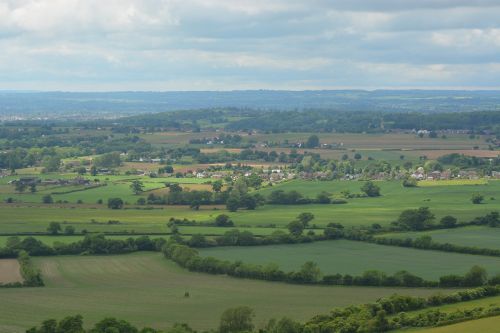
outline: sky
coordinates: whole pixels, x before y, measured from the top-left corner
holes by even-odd
[[[167,90],[316,89],[376,89],[380,88],[465,89],[500,89],[500,0],[205,0],[0,0],[0,90],[63,90],[70,91]]]

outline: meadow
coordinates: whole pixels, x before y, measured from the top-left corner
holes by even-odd
[[[430,328],[410,329],[392,331],[395,333],[415,332],[422,333],[470,333],[474,332],[491,333],[496,333],[500,332],[500,316],[494,316],[496,317],[491,317],[468,321],[450,325],[439,327]]]
[[[433,241],[441,243],[447,243],[459,245],[477,247],[481,248],[500,249],[500,228],[495,228],[480,226],[472,226],[468,227],[464,227],[451,229],[444,229],[419,232],[411,232],[389,233],[380,235],[381,237],[394,238],[410,238],[414,239],[421,236],[431,236]]]
[[[500,273],[500,258],[472,255],[385,246],[362,242],[343,240],[325,241],[304,244],[243,247],[226,247],[208,248],[199,250],[202,256],[210,256],[221,259],[236,261],[240,260],[246,263],[260,264],[264,265],[270,263],[278,264],[283,271],[296,271],[300,269],[301,265],[307,261],[312,261],[317,263],[323,274],[333,274],[338,273],[342,274],[359,275],[368,270],[378,270],[390,274],[404,270],[427,279],[436,280],[441,276],[454,273],[462,275],[474,265],[478,265],[485,268],[491,275]]]
[[[0,289],[0,332],[16,333],[49,318],[61,318],[68,315],[82,314],[88,326],[107,316],[123,318],[139,326],[151,326],[156,328],[169,327],[178,322],[186,322],[198,329],[215,328],[221,313],[227,308],[244,305],[255,309],[257,326],[261,327],[269,318],[293,315],[295,320],[306,320],[319,313],[326,313],[334,307],[370,302],[392,293],[427,296],[436,291],[427,289],[351,287],[303,286],[279,283],[239,279],[188,272],[162,257],[160,253],[136,253],[128,255],[108,256],[78,256],[38,257],[33,259],[42,272],[46,285],[42,288]],[[189,291],[189,297],[184,296]]]
[[[84,191],[58,195],[54,195],[54,199],[61,200],[84,198],[84,204],[41,204],[41,194],[15,194],[23,200],[33,197],[33,202],[19,202],[12,204],[0,204],[0,229],[3,233],[26,232],[43,232],[51,221],[56,221],[74,225],[77,231],[108,232],[164,233],[169,231],[166,225],[170,217],[183,218],[200,222],[212,222],[216,216],[223,213],[229,215],[237,227],[250,229],[257,234],[269,234],[272,230],[264,227],[273,226],[283,228],[298,215],[303,212],[313,212],[316,218],[310,223],[322,228],[332,221],[347,226],[369,226],[374,223],[386,226],[397,219],[402,210],[425,206],[430,208],[438,220],[445,215],[453,215],[460,221],[469,221],[478,216],[482,216],[491,211],[500,210],[500,198],[496,198],[500,192],[500,180],[491,180],[484,184],[473,185],[433,186],[410,188],[404,188],[399,181],[378,181],[383,196],[372,198],[349,198],[347,204],[273,205],[265,205],[253,210],[239,210],[235,212],[228,212],[224,206],[201,206],[199,210],[193,210],[186,206],[157,206],[152,209],[136,209],[132,206],[128,209],[112,210],[103,205],[94,204],[98,198],[118,196],[134,203],[139,196],[133,195],[125,179],[116,178],[117,184]],[[342,190],[360,194],[361,181],[318,181],[292,180],[256,191],[265,197],[275,190],[298,191],[306,197],[314,198],[318,194],[324,191],[330,193],[333,198],[340,198]],[[484,204],[473,205],[470,199],[475,192],[485,196]],[[153,179],[148,186],[156,186],[164,188],[163,179]],[[189,233],[205,233],[206,227],[195,230],[189,227]],[[210,228],[211,234],[224,233],[225,229],[218,230]],[[120,221],[119,224],[107,225],[108,220]],[[15,195],[3,192],[0,196],[6,197]],[[8,186],[12,192],[12,185],[3,185],[4,189]]]

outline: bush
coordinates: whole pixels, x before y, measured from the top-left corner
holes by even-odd
[[[108,208],[113,209],[119,209],[123,208],[124,203],[122,199],[120,198],[111,198],[109,199],[108,200]]]

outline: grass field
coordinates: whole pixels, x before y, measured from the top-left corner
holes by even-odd
[[[36,265],[41,268],[46,284],[44,288],[0,289],[0,331],[7,333],[18,332],[47,318],[60,318],[67,315],[82,314],[88,326],[107,316],[119,317],[141,326],[168,327],[177,322],[186,322],[199,329],[215,328],[221,313],[227,308],[244,304],[255,309],[258,326],[270,318],[293,314],[295,320],[306,320],[316,314],[328,312],[332,307],[369,302],[394,293],[417,295],[431,295],[435,290],[405,288],[401,289],[387,288],[302,286],[208,275],[188,272],[180,268],[157,253],[136,253],[129,255],[88,257],[72,256],[34,258]],[[189,299],[183,296],[187,290],[190,294]]]
[[[428,206],[438,219],[445,215],[453,215],[461,221],[467,221],[495,210],[500,210],[500,181],[490,181],[484,185],[433,186],[429,187],[405,188],[397,181],[381,181],[376,183],[381,187],[382,196],[375,198],[361,198],[349,199],[347,204],[337,205],[265,205],[252,211],[242,210],[231,214],[222,206],[202,206],[198,212],[185,206],[162,206],[158,209],[144,210],[133,209],[121,210],[110,210],[104,205],[97,205],[93,203],[99,198],[110,196],[119,196],[134,202],[139,198],[131,193],[127,183],[121,184],[117,179],[118,185],[62,195],[56,199],[70,198],[75,201],[80,197],[93,204],[62,204],[44,205],[40,203],[41,196],[32,203],[0,204],[0,231],[7,232],[45,231],[47,224],[53,221],[73,223],[78,230],[101,231],[167,232],[166,224],[171,217],[193,219],[200,222],[213,221],[218,214],[229,214],[238,227],[259,227],[273,225],[283,228],[298,215],[303,212],[314,212],[315,218],[311,223],[322,227],[331,222],[341,223],[347,226],[368,226],[375,222],[385,226],[395,220],[402,210],[424,206]],[[314,181],[294,180],[258,190],[266,197],[271,191],[281,189],[287,191],[296,190],[311,198],[323,191],[331,193],[333,197],[339,197],[342,191],[347,190],[353,193],[359,193],[363,182],[351,181]],[[475,205],[469,201],[473,193],[479,193],[485,196],[485,204]],[[91,224],[91,220],[105,223],[109,220],[119,220],[121,225]],[[152,180],[152,185],[164,186],[159,180]],[[0,189],[0,196],[9,196]],[[32,194],[20,194],[24,198]]]
[[[383,234],[382,237],[393,238],[416,238],[425,235],[431,236],[434,241],[441,243],[447,243],[467,246],[471,246],[483,248],[500,249],[500,228],[494,228],[478,226],[473,226],[469,227],[465,227],[452,229],[447,229],[419,232],[408,232]]]
[[[22,277],[20,273],[20,267],[18,261],[15,259],[0,259],[0,283],[22,282],[23,281]]]
[[[339,273],[344,274],[359,275],[368,270],[379,270],[391,274],[401,270],[406,270],[423,278],[436,280],[440,276],[454,273],[463,274],[475,264],[485,268],[491,274],[500,273],[500,258],[413,249],[378,245],[361,242],[342,240],[326,241],[305,244],[283,245],[252,247],[227,247],[209,248],[200,250],[201,255],[214,257],[233,261],[240,260],[246,263],[263,264],[276,263],[285,271],[299,270],[302,264],[308,261],[316,262],[324,274]]]
[[[416,332],[423,333],[472,333],[476,332],[487,333],[500,333],[500,316],[496,316],[494,317],[484,318],[475,320],[467,321],[451,325],[444,326],[440,327],[428,328],[413,329],[392,331],[394,333]]]

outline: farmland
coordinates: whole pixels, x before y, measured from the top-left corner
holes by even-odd
[[[466,246],[470,246],[483,248],[500,249],[500,229],[487,227],[471,226],[473,227],[467,227],[451,229],[445,229],[420,232],[413,232],[391,233],[380,235],[389,238],[416,238],[425,235],[431,236],[434,241],[441,243],[447,243]]]
[[[328,321],[342,312],[330,312],[335,307],[352,306],[362,312],[353,322],[333,325],[369,325],[356,331],[373,332],[372,325],[397,318],[399,306],[384,304],[385,314],[373,303],[367,312],[363,302],[411,302],[415,315],[426,313],[437,303],[446,315],[457,309],[495,306],[500,296],[500,259],[494,250],[499,250],[500,168],[498,135],[489,128],[496,115],[457,113],[434,119],[434,114],[384,114],[320,112],[290,112],[287,119],[262,111],[229,109],[156,114],[92,123],[67,122],[52,126],[39,122],[0,126],[0,282],[24,281],[0,288],[0,332],[18,333],[47,319],[82,314],[88,328],[105,317],[120,317],[139,327],[169,328],[181,321],[200,331],[217,329],[223,311],[245,311],[245,305],[255,312],[254,329],[267,333],[289,333],[289,328],[274,330],[263,326],[270,319],[292,318],[305,332],[314,320],[331,327]],[[458,245],[440,248],[425,238],[416,242],[376,244],[378,237],[412,239],[429,234],[434,242]],[[426,301],[400,297],[389,298],[392,294],[425,296],[464,291],[451,296],[437,296]],[[474,130],[469,130],[462,122],[474,117]],[[463,248],[457,246],[483,247],[482,254]],[[408,123],[405,117],[417,117],[417,124]],[[416,130],[426,123],[430,129]],[[475,286],[480,290],[462,291]]]
[[[3,284],[15,282],[22,282],[22,278],[20,274],[20,269],[19,264],[17,260],[11,259],[0,259],[0,284]]]
[[[311,244],[266,246],[258,247],[245,247],[204,249],[200,251],[203,256],[211,256],[232,261],[239,261],[264,265],[270,263],[278,264],[285,271],[299,270],[301,265],[308,261],[314,261],[325,275],[338,273],[342,274],[359,275],[368,270],[379,270],[391,275],[398,271],[405,270],[427,279],[434,279],[447,274],[462,274],[474,265],[479,265],[492,274],[500,273],[500,258],[469,255],[432,251],[425,251],[413,249],[390,247],[366,243],[343,240],[316,242]]]
[[[500,317],[494,317],[479,319],[445,326],[433,328],[411,329],[402,330],[394,331],[394,333],[412,332],[427,333],[468,333],[472,332],[495,333],[499,333]]]
[[[118,316],[138,325],[166,328],[172,326],[176,322],[188,322],[195,328],[214,328],[221,312],[227,308],[245,304],[255,309],[259,325],[272,317],[283,316],[293,312],[296,319],[305,320],[317,313],[323,313],[334,307],[373,301],[382,296],[397,293],[416,295],[430,295],[434,290],[418,289],[392,289],[388,288],[297,286],[276,283],[245,280],[187,272],[155,253],[137,253],[132,255],[88,257],[74,257],[70,256],[43,258],[36,258],[36,265],[41,268],[47,287],[32,289],[0,290],[0,330],[7,333],[19,331],[50,317],[61,317],[78,313],[82,314],[90,324],[107,316]],[[185,292],[189,292],[190,297],[184,297]]]
[[[227,212],[223,206],[201,206],[199,210],[193,210],[185,206],[160,206],[149,209],[110,210],[102,205],[95,204],[96,199],[119,196],[133,203],[139,198],[132,193],[126,180],[120,179],[120,184],[106,186],[68,194],[54,195],[54,199],[64,199],[71,203],[40,204],[42,193],[30,194],[13,194],[11,185],[0,185],[3,190],[2,197],[12,196],[24,201],[12,204],[1,204],[0,217],[0,225],[3,233],[22,232],[37,232],[44,231],[48,223],[55,221],[74,225],[78,230],[120,232],[125,231],[167,233],[166,224],[171,217],[184,218],[201,222],[209,222],[223,212],[231,217],[237,226],[253,228],[258,235],[269,231],[258,227],[273,225],[283,228],[301,212],[310,211],[316,216],[312,223],[318,226],[324,226],[332,221],[348,226],[368,226],[374,223],[386,225],[395,220],[402,210],[422,206],[428,206],[438,219],[446,215],[454,215],[461,221],[468,221],[487,212],[500,209],[500,198],[496,198],[500,192],[500,181],[490,181],[475,185],[431,186],[412,188],[404,188],[399,181],[383,181],[377,182],[381,189],[382,196],[374,198],[357,198],[349,199],[347,204],[339,205],[265,205],[254,210],[240,210],[236,212]],[[333,198],[340,197],[343,190],[359,194],[362,183],[353,181],[316,181],[294,180],[256,191],[265,196],[276,190],[290,191],[295,190],[311,198],[324,191],[330,193]],[[482,193],[486,199],[483,205],[474,205],[469,201],[473,193]],[[168,182],[169,177],[161,180],[156,179],[147,186],[163,186],[162,181]],[[110,220],[117,220],[120,224],[110,225],[106,224]],[[210,229],[212,234],[225,232],[222,230]],[[77,198],[82,199],[84,204],[76,204]],[[197,232],[191,227],[190,233]]]

